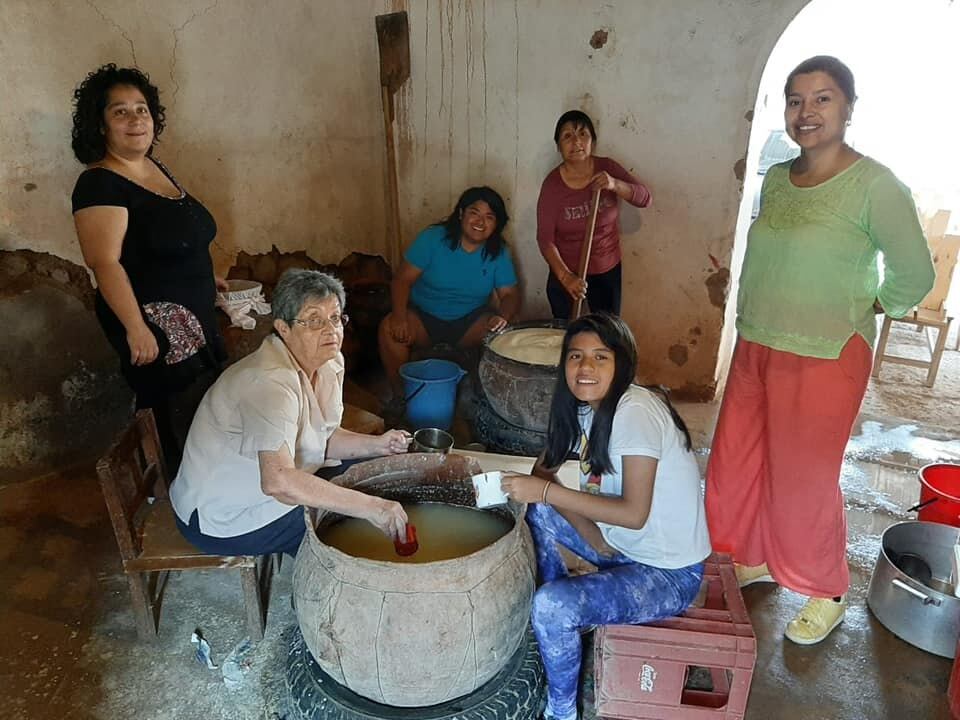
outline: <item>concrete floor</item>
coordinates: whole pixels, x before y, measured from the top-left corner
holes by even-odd
[[[140,719],[284,719],[283,658],[295,619],[289,599],[292,563],[286,561],[272,588],[266,638],[249,654],[250,667],[239,689],[226,689],[220,670],[209,670],[196,662],[189,636],[196,627],[203,628],[218,664],[245,635],[238,575],[220,572],[191,572],[172,577],[165,593],[158,639],[149,643],[138,642],[114,539],[92,466],[85,466],[0,488],[0,689],[0,717],[5,720],[90,719],[133,717]],[[934,458],[960,460],[960,443],[937,431],[864,418],[851,441],[842,481],[847,498],[849,526],[850,606],[845,623],[820,645],[803,648],[782,639],[782,627],[802,603],[801,597],[772,585],[757,585],[743,590],[760,647],[747,715],[750,720],[949,719],[945,695],[952,662],[913,648],[884,629],[866,609],[865,596],[883,529],[908,516],[904,511],[918,496],[915,468]],[[710,436],[715,407],[682,408],[700,441]],[[594,719],[591,688],[585,688],[584,718]]]

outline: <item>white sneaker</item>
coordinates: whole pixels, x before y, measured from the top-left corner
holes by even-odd
[[[793,619],[788,623],[784,633],[786,637],[795,643],[803,645],[810,645],[818,643],[824,639],[843,621],[847,604],[846,595],[842,595],[839,602],[829,598],[810,598]]]

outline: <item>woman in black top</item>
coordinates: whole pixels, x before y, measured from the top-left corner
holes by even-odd
[[[215,291],[226,284],[215,278],[208,247],[216,235],[216,222],[200,202],[185,192],[164,166],[152,158],[152,150],[164,126],[164,112],[157,89],[141,71],[108,64],[89,74],[74,92],[72,146],[77,159],[88,166],[77,180],[72,197],[74,219],[83,257],[97,279],[96,314],[107,337],[120,357],[122,373],[136,395],[138,408],[153,408],[171,472],[175,472],[193,412],[203,393],[216,376],[226,355],[214,313]]]

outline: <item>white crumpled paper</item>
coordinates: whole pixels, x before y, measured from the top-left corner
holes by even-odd
[[[208,643],[198,629],[191,634],[191,642],[196,645],[195,656],[197,660],[200,664],[204,665],[209,669],[219,669],[212,659],[212,652]]]

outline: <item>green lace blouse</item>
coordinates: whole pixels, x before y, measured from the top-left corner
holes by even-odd
[[[743,339],[803,356],[836,359],[849,338],[857,332],[872,346],[877,328],[872,304],[877,298],[888,315],[901,318],[927,294],[934,282],[933,265],[910,192],[884,165],[864,156],[842,172],[815,187],[794,187],[789,178],[790,161],[770,167],[763,183],[760,214],[749,231],[737,305],[737,329]],[[881,284],[877,260],[882,252],[884,277]]]

